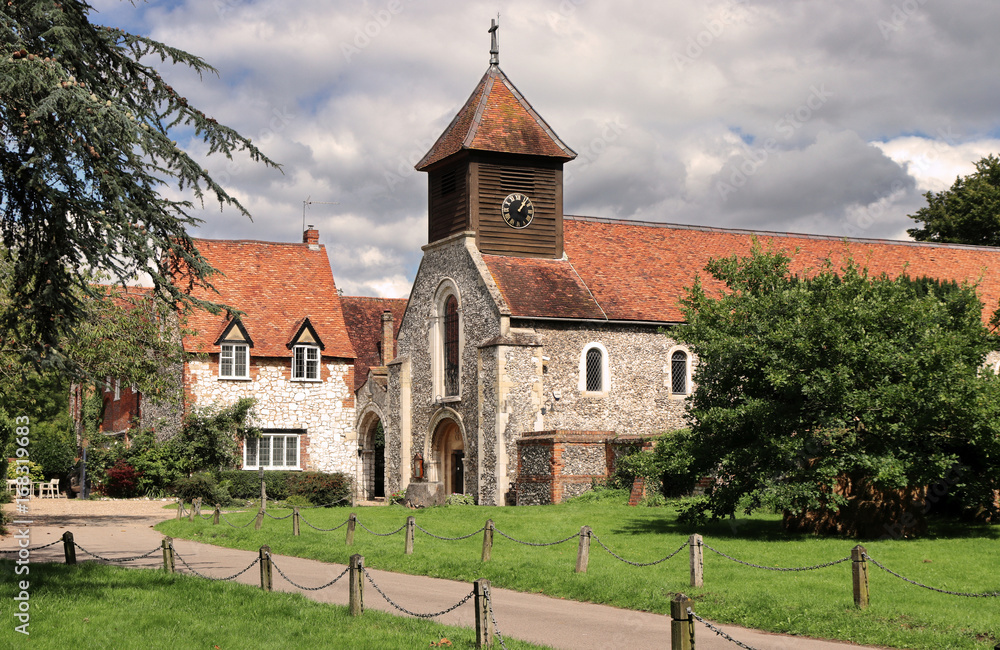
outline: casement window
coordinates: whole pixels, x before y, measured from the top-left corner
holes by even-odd
[[[586,345],[581,353],[579,371],[580,375],[578,389],[586,396],[606,396],[610,388],[609,363],[608,352],[601,343],[594,342]]]
[[[222,344],[221,348],[219,366],[219,378],[249,379],[249,347],[245,344]]]
[[[121,379],[115,379],[114,386],[114,401],[119,401],[121,396]]]
[[[320,352],[319,348],[315,346],[298,345],[294,347],[292,370],[292,380],[317,381],[320,379],[319,367],[320,363]]]
[[[689,351],[680,347],[672,349],[669,354],[669,375],[667,379],[667,386],[669,386],[671,396],[678,397],[682,397],[691,394],[692,390],[692,383],[691,379],[692,369],[692,358]]]
[[[296,470],[300,469],[299,458],[299,434],[265,432],[258,438],[245,438],[243,448],[243,469],[250,470],[261,469]]]

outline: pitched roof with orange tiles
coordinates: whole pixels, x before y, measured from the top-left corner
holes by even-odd
[[[355,362],[355,391],[365,383],[370,368],[383,365],[380,354],[382,339],[382,314],[387,310],[393,315],[393,342],[397,339],[400,326],[407,303],[407,299],[392,299],[368,297],[349,297],[345,296],[340,299],[347,331],[357,356]],[[395,347],[390,354],[391,358],[395,356]]]
[[[545,260],[483,256],[513,316],[644,322],[681,322],[684,318],[678,302],[698,274],[710,295],[724,288],[703,269],[711,258],[749,254],[754,236],[763,247],[783,250],[792,257],[791,270],[797,274],[808,274],[821,268],[828,258],[837,269],[850,257],[874,276],[884,272],[893,278],[905,272],[912,277],[928,276],[942,280],[977,283],[979,295],[984,304],[984,320],[988,320],[1000,299],[1000,248],[884,240],[849,239],[826,236],[765,232],[566,216],[564,220],[564,243],[567,260]],[[574,286],[571,280],[574,274],[580,279]],[[604,316],[595,315],[595,304]]]
[[[324,246],[311,247],[304,243],[281,243],[244,240],[221,240],[197,239],[193,242],[201,254],[218,272],[209,280],[219,293],[196,287],[191,293],[194,297],[231,306],[243,312],[240,320],[252,342],[251,357],[291,357],[292,351],[288,346],[307,318],[322,343],[322,357],[353,359],[355,355],[344,321],[340,301]],[[215,315],[199,309],[189,315],[187,327],[197,333],[184,337],[184,349],[190,352],[218,352],[217,340],[231,322],[224,313]]]
[[[534,109],[497,65],[491,65],[467,101],[427,154],[416,164],[416,169],[422,171],[435,163],[463,150],[471,150],[544,156],[566,161],[572,160],[576,155],[556,134]]]

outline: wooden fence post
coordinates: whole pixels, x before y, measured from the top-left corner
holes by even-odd
[[[869,603],[869,590],[867,564],[865,557],[866,551],[865,547],[858,545],[852,549],[851,556],[853,561],[852,566],[853,589],[854,601],[855,606],[861,609],[867,608]]]
[[[475,648],[492,647],[495,633],[493,624],[492,605],[488,597],[490,581],[485,579],[479,579],[474,582],[474,593],[476,632]]]
[[[261,529],[264,516],[264,510],[260,509],[257,514],[255,523],[254,527],[255,531],[259,531]]]
[[[408,555],[414,554],[413,553],[415,526],[415,516],[408,516],[406,522],[406,527],[405,554]]]
[[[260,565],[261,588],[266,591],[272,591],[273,587],[273,567],[271,559],[269,546],[265,545],[259,548]]]
[[[64,544],[65,561],[67,565],[75,565],[76,563],[75,544],[72,532],[68,531],[65,531],[62,537]]]
[[[161,542],[162,550],[164,571],[168,573],[175,573],[175,560],[172,545],[172,537],[165,537]]]
[[[592,529],[588,526],[583,526],[580,531],[579,538],[578,554],[575,571],[577,573],[586,573],[589,562],[589,552]]]
[[[299,536],[300,534],[299,507],[294,505],[292,516],[293,536]]]
[[[357,518],[355,513],[352,512],[348,518],[346,538],[346,546],[352,546],[354,542],[354,536]]]
[[[690,583],[692,587],[704,587],[703,570],[703,539],[701,535],[697,534],[692,534],[689,539],[690,555]]]
[[[683,594],[679,594],[671,600],[671,650],[695,650],[693,618],[686,612],[693,602]]]
[[[196,500],[195,507],[195,515],[198,519],[201,515],[202,498],[198,497]]]
[[[182,499],[178,499],[177,506],[177,515],[176,517],[179,521],[182,517],[183,507],[183,501]]]
[[[491,556],[494,533],[494,522],[490,518],[485,524],[481,559],[483,562],[487,562],[491,560]]]
[[[266,486],[264,478],[264,469],[261,467],[258,468],[258,473],[260,481],[260,508],[262,511],[266,511]]]
[[[363,599],[363,590],[362,571],[364,559],[362,555],[355,554],[350,557],[350,570],[349,579],[350,583],[349,600],[349,611],[351,616],[358,616],[362,614],[364,610]]]
[[[213,525],[217,525],[220,523],[221,509],[220,504],[216,503],[213,515]]]
[[[192,498],[190,510],[188,512],[188,518],[189,522],[195,522],[196,504],[196,499]]]

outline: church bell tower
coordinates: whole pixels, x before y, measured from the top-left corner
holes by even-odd
[[[563,254],[563,164],[575,158],[577,154],[565,145],[499,68],[498,25],[494,19],[489,31],[491,35],[490,66],[470,97],[429,151],[416,165],[416,170],[428,172],[428,241],[433,242],[464,231],[475,231],[477,245],[482,253],[522,257],[561,258]]]

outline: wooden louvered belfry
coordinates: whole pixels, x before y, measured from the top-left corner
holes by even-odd
[[[428,172],[429,243],[466,231],[476,232],[476,245],[484,253],[525,257],[558,258],[563,256],[562,220],[563,216],[563,164],[576,157],[532,107],[499,67],[494,25],[490,67],[464,105],[430,150],[416,166],[416,170]],[[534,207],[531,223],[521,228],[512,227],[504,219],[500,207],[510,194],[526,195]]]

